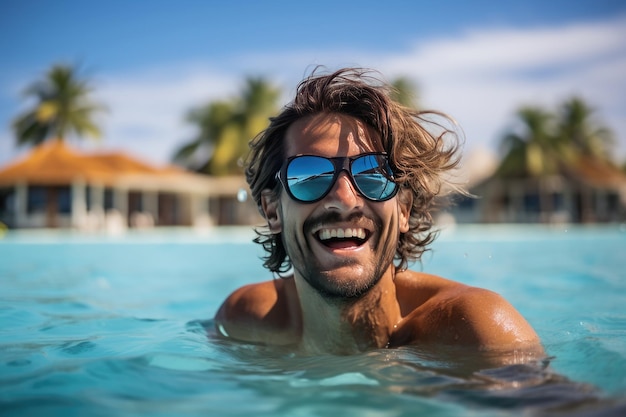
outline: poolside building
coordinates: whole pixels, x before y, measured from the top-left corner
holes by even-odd
[[[200,227],[229,224],[249,224],[259,220],[257,210],[250,201],[238,202],[237,195],[247,186],[243,177],[212,177],[190,172],[174,166],[157,167],[120,152],[91,154],[79,152],[60,140],[53,140],[37,146],[23,158],[0,168],[0,221],[12,228],[71,228],[85,230],[123,230],[129,227],[142,228],[157,226],[183,226]]]
[[[626,221],[626,173],[610,163],[590,157],[579,158],[576,164],[562,165],[557,175],[535,177],[503,178],[494,174],[468,189],[474,197],[456,198],[456,204],[451,212],[457,223],[621,223]]]

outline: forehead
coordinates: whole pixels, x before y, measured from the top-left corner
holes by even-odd
[[[383,151],[380,136],[374,129],[360,120],[351,116],[335,113],[321,113],[302,118],[291,124],[286,133],[285,144],[286,157],[301,154],[312,154],[330,157],[337,156],[350,156],[368,152]]]

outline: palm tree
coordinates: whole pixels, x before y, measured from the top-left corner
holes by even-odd
[[[560,139],[564,146],[570,147],[570,159],[582,156],[590,157],[606,161],[610,160],[610,152],[615,142],[611,130],[605,127],[595,124],[592,118],[594,110],[581,99],[576,96],[561,104],[558,133]]]
[[[49,70],[44,79],[37,81],[28,87],[23,94],[27,97],[34,97],[37,102],[34,107],[16,118],[13,122],[13,127],[18,145],[37,145],[49,139],[66,140],[72,133],[78,137],[87,136],[99,138],[101,133],[98,127],[93,121],[94,112],[104,110],[102,106],[91,101],[89,97],[92,89],[86,81],[79,79],[75,70],[72,66],[56,65]]]
[[[186,116],[186,121],[196,126],[198,131],[197,135],[193,140],[182,146],[177,150],[173,158],[176,162],[194,170],[200,171],[203,166],[205,166],[222,134],[227,128],[228,124],[232,122],[232,116],[235,111],[232,102],[222,101],[215,101],[201,107],[190,110]]]
[[[560,155],[558,138],[554,135],[553,122],[553,115],[537,107],[524,107],[517,111],[517,116],[521,124],[521,130],[512,130],[503,136],[501,145],[505,152],[505,156],[496,171],[495,176],[502,179],[530,179],[530,183],[534,183],[540,211],[548,215],[544,220],[549,219],[549,215],[553,210],[553,206],[550,192],[547,188],[547,177],[558,173],[560,162]],[[530,184],[526,180],[527,187]]]
[[[231,122],[223,132],[216,144],[215,150],[211,158],[208,162],[207,172],[217,175],[228,174],[241,174],[243,161],[249,149],[248,144],[251,139],[268,125],[270,116],[275,113],[280,91],[262,78],[248,78],[241,96],[236,102]]]
[[[417,108],[417,87],[411,80],[406,77],[398,77],[390,84],[392,85],[391,98],[395,101],[407,107],[412,108]]]
[[[565,159],[565,166],[566,172],[571,167],[573,172],[577,171],[580,166],[599,165],[619,169],[611,157],[611,151],[615,143],[611,130],[595,122],[592,117],[594,110],[580,98],[574,97],[562,104],[559,114],[558,136],[563,150],[562,154]],[[577,217],[579,221],[593,221],[594,216],[593,201],[593,194],[588,187],[577,181],[574,188]]]
[[[280,91],[262,78],[248,78],[241,96],[230,100],[212,102],[200,108],[192,110],[187,117],[187,121],[198,126],[198,133],[193,140],[179,148],[174,157],[175,161],[198,171],[214,175],[242,174],[242,161],[248,150],[248,144],[251,139],[268,125],[268,119],[275,112]]]
[[[509,178],[514,177],[520,178],[531,177],[538,178],[557,173],[558,167],[558,142],[553,133],[553,116],[539,107],[524,107],[517,111],[517,116],[521,124],[522,132],[512,130],[503,136],[501,146],[505,153],[504,157],[496,172],[499,177]]]
[[[556,175],[575,178],[570,185],[569,193],[574,193],[574,202],[578,207],[573,214],[579,220],[592,219],[592,195],[589,188],[580,184],[580,168],[587,166],[616,166],[610,159],[610,153],[614,141],[611,131],[607,128],[596,124],[592,118],[593,111],[582,99],[575,97],[561,104],[557,114],[553,115],[539,108],[527,107],[519,110],[517,116],[523,127],[522,131],[511,131],[502,138],[502,145],[505,155],[496,172],[496,177],[503,179],[522,179],[526,185],[536,187],[541,212],[549,216],[553,208],[554,199],[550,190],[548,177]]]

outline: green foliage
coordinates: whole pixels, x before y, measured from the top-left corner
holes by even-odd
[[[24,92],[24,97],[35,97],[36,103],[33,108],[15,118],[12,125],[18,145],[26,145],[35,146],[49,139],[65,140],[70,134],[74,134],[78,137],[88,136],[99,138],[101,133],[98,127],[93,121],[93,117],[96,112],[102,111],[104,107],[91,101],[89,97],[92,89],[86,81],[79,78],[76,69],[70,66],[56,65],[51,68],[43,79],[37,81],[28,87]]]
[[[610,151],[614,144],[613,137],[609,129],[596,123],[592,117],[593,111],[582,99],[574,97],[562,104],[555,114],[538,107],[524,107],[517,112],[518,128],[510,130],[502,137],[501,144],[504,156],[495,175],[505,178],[541,178],[559,173],[563,168],[575,163],[582,157],[590,157],[609,163]]]
[[[610,159],[610,152],[615,144],[615,142],[612,132],[606,127],[597,125],[593,121],[592,117],[594,110],[590,107],[580,98],[574,97],[564,103],[560,110],[560,121],[558,133],[560,141],[567,145],[571,145],[577,153],[594,157],[600,159]]]
[[[557,155],[556,152],[558,147],[556,137],[552,134],[553,128],[553,116],[542,109],[535,107],[524,107],[517,111],[517,116],[522,125],[521,131],[509,131],[502,139],[501,147],[507,152],[497,172],[500,177],[535,177],[553,174],[555,169]]]
[[[395,101],[407,107],[412,108],[417,108],[417,87],[412,81],[405,77],[400,77],[391,82],[392,89],[391,94],[391,98]]]
[[[269,124],[269,117],[275,113],[280,91],[262,78],[248,78],[240,96],[231,99],[211,102],[199,108],[193,109],[188,113],[186,120],[197,127],[198,132],[194,139],[180,147],[174,155],[174,161],[192,169],[212,175],[234,175],[242,173],[242,160],[247,155],[249,141]]]

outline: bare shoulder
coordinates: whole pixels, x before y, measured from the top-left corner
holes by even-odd
[[[433,275],[412,272],[399,278],[396,289],[404,318],[401,334],[406,342],[431,342],[452,345],[470,345],[485,349],[506,349],[529,348],[540,351],[540,341],[534,330],[521,314],[506,300],[498,294],[489,290],[470,286]]]
[[[408,270],[396,273],[394,280],[396,288],[396,295],[402,311],[403,315],[408,314],[417,308],[428,302],[439,298],[443,295],[447,294],[449,295],[456,291],[462,291],[470,287],[463,284],[435,275]]]
[[[293,338],[293,331],[299,319],[299,315],[294,314],[296,306],[289,300],[298,300],[292,278],[273,280],[246,285],[237,289],[227,297],[218,310],[215,317],[215,324],[220,334],[240,340],[260,343],[289,344]]]

